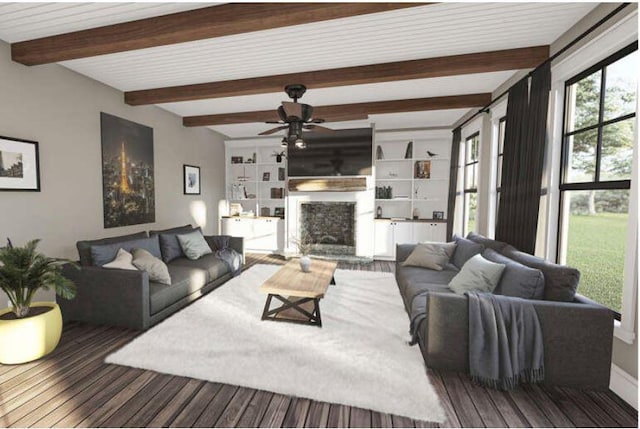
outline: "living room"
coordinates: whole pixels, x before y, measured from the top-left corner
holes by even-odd
[[[43,255],[80,262],[60,267],[62,278],[74,280],[75,299],[41,288],[28,300],[59,303],[61,335],[45,357],[0,364],[0,426],[201,426],[420,427],[637,426],[637,176],[637,4],[608,3],[443,3],[433,4],[351,3],[340,4],[78,3],[0,3],[0,232],[16,250],[35,238]],[[505,389],[472,378],[474,359],[474,333],[469,298],[450,284],[474,258],[509,267],[516,260],[524,275],[543,275],[546,294],[536,289],[531,296],[544,340],[544,379]],[[446,253],[446,262],[431,269],[405,262],[427,257],[420,249]],[[284,284],[312,284],[313,294],[296,295]],[[103,267],[123,256],[132,258],[127,269]],[[16,303],[3,295],[3,314],[14,314]],[[171,274],[166,285],[149,278],[160,264],[160,276]],[[507,271],[492,284],[504,296]],[[547,296],[556,282],[569,285],[554,297]]]

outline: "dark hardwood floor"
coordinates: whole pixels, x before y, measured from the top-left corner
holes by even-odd
[[[136,337],[140,332],[123,329],[75,323],[66,324],[61,342],[52,354],[38,361],[21,365],[0,365],[0,427],[302,427],[438,427],[438,425],[356,408],[285,396],[274,393],[105,364],[104,357]],[[541,386],[526,386],[510,392],[500,392],[473,385],[464,374],[430,371],[428,376],[439,395],[448,419],[442,426],[459,427],[638,427],[638,413],[611,391],[597,392]],[[340,264],[339,268],[361,270],[393,271],[392,263],[377,261],[371,264]],[[282,264],[281,258],[250,254],[247,265],[258,263]]]

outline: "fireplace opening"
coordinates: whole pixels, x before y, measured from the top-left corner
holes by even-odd
[[[356,223],[355,209],[356,203],[348,202],[310,202],[300,204],[301,220],[301,232],[302,238],[311,243],[311,254],[320,255],[356,255],[355,230]]]

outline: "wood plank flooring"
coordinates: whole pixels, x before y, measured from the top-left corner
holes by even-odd
[[[274,393],[105,364],[103,358],[140,334],[136,331],[75,323],[65,325],[61,343],[52,354],[38,361],[21,365],[0,365],[0,427],[440,427],[434,423],[418,421],[363,409],[290,397]],[[597,392],[541,386],[526,386],[507,393],[476,386],[463,374],[428,370],[428,376],[439,396],[447,417],[444,427],[638,427],[638,413],[611,391]],[[343,269],[393,272],[393,263],[376,261],[370,264],[338,264]],[[248,255],[247,266],[258,263],[283,264],[283,260],[277,257],[262,255]]]

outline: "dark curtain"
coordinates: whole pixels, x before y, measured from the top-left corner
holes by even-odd
[[[495,239],[509,243],[523,251],[533,254],[535,249],[543,165],[545,148],[548,105],[551,78],[550,65],[546,64],[532,73],[530,94],[528,90],[528,79],[523,79],[510,89],[508,98],[500,200]]]
[[[457,190],[457,183],[459,159],[459,154],[461,139],[461,128],[456,128],[453,132],[453,137],[451,151],[450,166],[449,190],[447,212],[447,230],[446,237],[447,241],[451,241],[453,233],[453,227],[455,210],[455,206]]]

